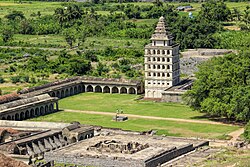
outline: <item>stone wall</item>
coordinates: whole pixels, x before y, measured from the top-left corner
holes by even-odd
[[[174,149],[170,151],[167,151],[164,153],[152,158],[145,161],[145,166],[148,167],[155,167],[168,161],[179,156],[187,153],[193,150],[194,150],[193,144],[190,144],[183,146],[177,149]]]
[[[12,121],[0,120],[0,127],[14,127],[18,129],[19,128],[20,128],[24,130],[27,129],[25,130],[36,129],[61,129],[65,127],[71,125],[67,123],[62,123],[46,122],[39,122],[23,121]]]
[[[46,152],[44,156],[44,160],[46,161],[50,161],[54,160],[59,163],[68,164],[82,165],[86,166],[105,167],[145,167],[144,161],[140,160],[124,159],[120,158],[114,159],[116,158],[107,157],[103,158],[99,157],[87,157],[84,155],[86,157],[77,156],[72,156],[66,155],[68,156],[58,155],[54,154],[56,153],[50,152]]]

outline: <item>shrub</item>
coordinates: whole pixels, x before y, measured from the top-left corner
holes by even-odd
[[[250,142],[250,120],[245,127],[244,136],[245,139]]]

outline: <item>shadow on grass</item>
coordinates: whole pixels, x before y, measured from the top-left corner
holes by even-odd
[[[205,114],[201,116],[195,116],[190,118],[192,119],[196,119],[198,120],[207,119],[211,121],[218,122],[225,124],[229,124],[234,125],[243,126],[247,123],[240,121],[236,121],[232,119],[230,119],[223,117],[212,116],[208,114]]]

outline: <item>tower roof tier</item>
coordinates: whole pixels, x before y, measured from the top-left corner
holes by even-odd
[[[166,27],[164,18],[163,16],[159,18],[159,22],[158,22],[154,32],[154,34],[152,34],[151,40],[172,40],[173,38],[171,34],[169,33],[167,28]]]

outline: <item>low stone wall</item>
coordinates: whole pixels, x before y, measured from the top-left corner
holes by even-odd
[[[37,122],[21,121],[12,121],[0,120],[0,127],[10,127],[21,128],[25,128],[23,129],[27,128],[27,130],[30,130],[30,128],[37,129],[61,129],[65,127],[71,125],[67,123],[62,123],[46,122]]]
[[[162,97],[161,101],[164,102],[174,102],[181,103],[182,101],[182,96],[184,92],[164,92],[163,94],[162,92]]]
[[[80,155],[76,157],[77,156],[71,156],[67,155],[67,156],[53,154],[53,152],[46,152],[44,156],[44,160],[47,161],[51,161],[53,160],[58,163],[69,164],[81,165],[86,166],[105,167],[145,167],[145,165],[144,161],[140,160],[124,159],[120,158],[116,159],[109,157],[101,158],[103,157],[81,157]]]
[[[156,167],[160,164],[162,164],[170,160],[179,156],[187,153],[193,150],[194,150],[193,144],[189,144],[173,150],[152,158],[146,161],[145,162],[145,167]]]

